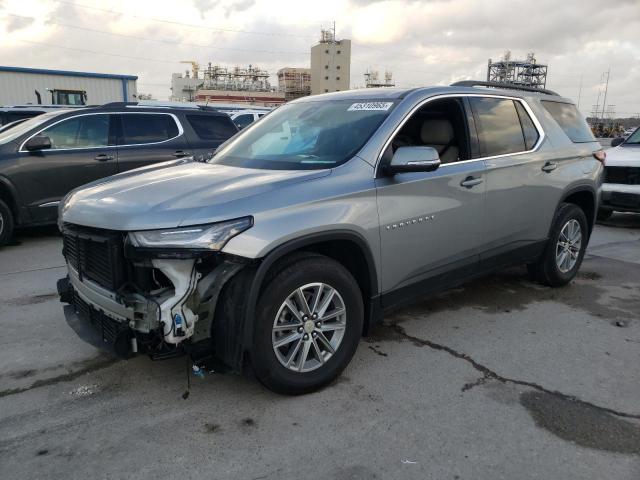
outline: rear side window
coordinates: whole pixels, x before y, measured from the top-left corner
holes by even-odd
[[[198,137],[202,140],[220,141],[224,141],[234,135],[237,131],[232,122],[231,119],[225,116],[205,115],[187,115],[186,118]]]
[[[50,127],[41,132],[41,135],[49,137],[52,145],[51,150],[60,149],[91,148],[107,146],[109,138],[109,120],[111,115],[99,114],[101,115],[84,115],[65,120]]]
[[[477,119],[477,128],[482,156],[493,156],[521,152],[527,150],[518,114],[513,100],[507,99],[484,97],[470,97]]]
[[[140,114],[133,113],[120,115],[122,119],[123,139],[123,144],[127,145],[136,144],[144,144],[161,142],[178,136],[179,132],[178,126],[172,116],[164,114]]]
[[[526,149],[529,150],[533,149],[539,138],[539,133],[534,124],[533,121],[522,104],[517,101],[514,102],[520,121],[523,133]]]
[[[573,104],[548,101],[541,101],[541,103],[559,125],[567,136],[575,143],[582,143],[595,141],[592,133],[585,120],[578,110]]]

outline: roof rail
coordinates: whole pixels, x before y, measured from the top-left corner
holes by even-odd
[[[137,106],[137,102],[110,102],[98,106],[95,108],[120,108],[128,106]]]
[[[487,81],[465,80],[453,83],[449,86],[470,87],[485,87],[512,90],[517,90],[538,93],[555,96],[559,96],[559,94],[550,90],[514,84]]]

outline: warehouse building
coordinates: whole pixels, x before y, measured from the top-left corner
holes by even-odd
[[[101,104],[119,101],[136,101],[137,89],[136,83],[138,76],[42,69],[0,66],[0,105],[37,104],[59,104],[66,105]]]

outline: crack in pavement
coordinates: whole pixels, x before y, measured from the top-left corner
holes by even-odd
[[[56,269],[66,267],[66,264],[63,265],[46,267],[44,267],[21,270],[4,272],[0,272],[0,276],[5,276],[17,274],[34,272],[48,270]]]
[[[32,384],[25,387],[21,387],[10,389],[0,391],[0,398],[25,392],[37,388],[75,379],[87,373],[93,372],[110,366],[119,361],[117,358],[108,358],[104,359],[99,359],[91,363],[85,367],[75,371],[60,375],[47,379],[37,380]]]
[[[550,390],[538,384],[532,382],[504,377],[484,365],[481,364],[468,355],[457,351],[450,347],[417,337],[408,334],[403,327],[397,324],[383,324],[382,326],[390,329],[402,337],[410,341],[415,345],[420,346],[425,346],[438,351],[443,351],[454,357],[465,361],[482,374],[480,378],[474,382],[465,384],[462,388],[462,391],[466,391],[476,386],[481,385],[490,380],[496,380],[502,383],[508,383],[528,387],[562,399],[586,406],[620,417],[635,419],[640,419],[640,414],[628,413],[597,405],[574,396],[565,394],[555,390]]]

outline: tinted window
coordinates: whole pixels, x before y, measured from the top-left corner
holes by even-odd
[[[513,101],[508,99],[477,97],[471,97],[470,99],[477,115],[477,127],[482,155],[490,156],[521,152],[526,150],[523,133],[518,115]]]
[[[41,134],[50,138],[53,149],[84,148],[99,147],[108,145],[109,131],[109,120],[112,115],[87,115],[76,117],[63,121],[44,130]]]
[[[178,136],[179,131],[175,121],[172,116],[164,114],[122,114],[123,138],[124,145],[153,143],[167,140]]]
[[[520,121],[524,137],[526,149],[531,150],[534,146],[538,140],[539,134],[531,118],[524,107],[521,103],[516,101],[514,103],[516,107]]]
[[[594,137],[585,120],[573,104],[545,101],[541,101],[544,108],[548,111],[564,132],[574,143],[589,142],[595,141]]]
[[[199,138],[203,140],[224,141],[234,135],[237,131],[229,118],[221,116],[207,115],[187,115],[187,120]]]
[[[241,129],[247,126],[253,122],[254,120],[253,114],[244,114],[237,116],[234,120],[234,122],[239,129]]]

